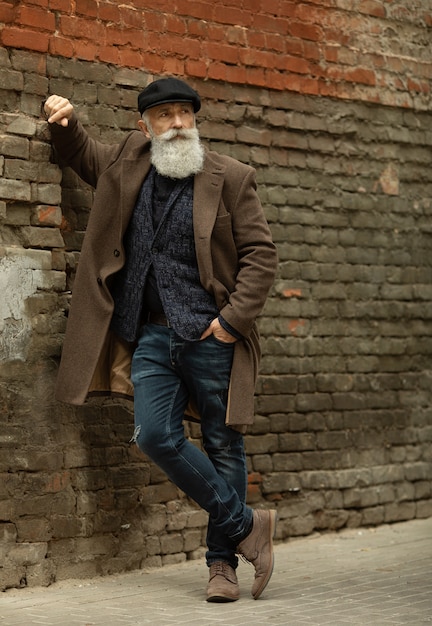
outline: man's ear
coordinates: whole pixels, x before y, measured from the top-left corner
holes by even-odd
[[[138,125],[140,129],[149,140],[151,137],[151,136],[149,132],[147,124],[142,120],[138,120]]]

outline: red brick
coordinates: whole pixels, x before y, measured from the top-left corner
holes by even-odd
[[[227,27],[225,33],[227,43],[243,46],[247,45],[247,30],[241,27],[235,26]]]
[[[163,72],[168,74],[179,75],[184,75],[184,61],[176,58],[171,57],[164,59],[163,65]]]
[[[426,94],[430,93],[431,89],[430,88],[430,83],[425,81],[419,81],[408,78],[407,82],[407,86],[409,91],[415,91],[421,93]]]
[[[15,20],[16,8],[9,3],[5,2],[0,2],[0,23],[10,23]]]
[[[117,47],[111,46],[101,46],[98,53],[98,59],[103,62],[110,63],[115,65],[119,64],[119,52]]]
[[[142,29],[119,28],[116,26],[108,26],[105,31],[105,43],[108,45],[130,45],[136,48],[144,48],[145,42],[145,34]]]
[[[171,33],[186,34],[187,30],[187,25],[185,20],[176,16],[170,15],[166,15],[166,30]]]
[[[263,479],[261,473],[257,472],[250,472],[248,475],[248,483],[251,484],[257,484],[262,483]]]
[[[287,73],[285,76],[281,77],[279,81],[277,81],[279,85],[279,89],[285,89],[289,91],[301,92],[301,79],[300,75]]]
[[[120,12],[118,6],[104,2],[100,2],[98,8],[98,16],[102,21],[118,23],[120,20]]]
[[[124,25],[128,27],[139,28],[143,28],[143,15],[142,11],[137,10],[124,6],[119,7],[120,18],[120,22]]]
[[[86,41],[74,40],[73,44],[75,56],[80,59],[90,61],[94,61],[97,57],[99,49],[99,45],[92,42]]]
[[[369,85],[376,85],[376,80],[375,71],[363,68],[355,68],[350,70],[345,70],[344,75],[345,80],[358,83]]]
[[[248,0],[247,3],[247,7],[249,11],[253,14],[257,13],[262,10],[262,7],[263,3],[265,7],[266,1],[267,0]],[[232,0],[232,4],[235,6],[238,6],[238,0]]]
[[[150,73],[159,74],[162,72],[163,66],[163,60],[159,54],[154,53],[150,52],[143,53],[143,68]]]
[[[324,50],[324,56],[325,60],[329,62],[336,63],[338,62],[339,51],[339,47],[337,46],[326,46]]]
[[[203,59],[202,41],[194,39],[188,38],[183,40],[186,47],[186,56],[193,59]]]
[[[266,77],[268,84],[268,89],[281,90],[290,89],[286,85],[286,76],[279,73],[274,72],[272,73],[266,73]],[[297,75],[291,75],[295,78],[292,80],[298,81]],[[294,91],[298,91],[297,89]]]
[[[201,78],[205,78],[207,73],[207,65],[205,61],[199,60],[195,60],[187,59],[185,65],[186,75]]]
[[[304,42],[298,39],[290,37],[285,38],[286,54],[303,57],[304,56]]]
[[[322,41],[327,42],[327,43],[332,42],[338,44],[342,46],[350,47],[351,31],[347,30],[341,30],[330,27],[325,26],[323,29],[323,36]]]
[[[162,47],[161,42],[162,37],[160,34],[152,32],[144,32],[143,35],[144,44],[142,49],[147,52],[153,51],[157,51],[158,54]]]
[[[80,38],[83,38],[101,43],[105,43],[105,27],[101,24],[94,21],[81,18],[66,16],[60,16],[60,30],[63,35]]]
[[[256,48],[266,48],[266,34],[260,31],[250,30],[247,33],[247,39],[249,46]]]
[[[214,41],[225,41],[225,28],[222,26],[218,25],[210,24],[208,28],[208,39]]]
[[[386,11],[382,1],[374,0],[361,0],[358,4],[357,10],[362,13],[367,13],[365,14],[371,15],[375,17],[386,18]]]
[[[195,20],[188,20],[187,29],[188,27],[188,33],[190,36],[194,36],[198,37],[202,39],[208,39],[208,33],[209,25],[207,22]]]
[[[342,80],[344,80],[344,73],[342,69],[338,66],[334,65],[336,66],[329,66],[327,70],[327,74],[328,78],[332,81],[338,82]]]
[[[310,63],[303,59],[299,57],[284,56],[283,59],[284,65],[284,69],[289,70],[287,71],[303,74],[311,74],[311,68]]]
[[[70,0],[49,0],[49,7],[51,10],[64,12],[68,14],[70,13]]]
[[[224,6],[229,7],[233,7],[238,8],[240,4],[244,4],[249,12],[255,12],[260,10],[263,3],[262,0],[248,0],[245,2],[239,2],[239,0],[223,0]]]
[[[24,6],[19,9],[16,22],[25,26],[30,26],[36,29],[46,30],[54,32],[55,28],[55,16],[53,13],[37,8]]]
[[[225,24],[241,25],[247,27],[251,26],[253,18],[252,14],[248,11],[243,10],[238,8],[230,8],[222,4],[215,4],[214,9],[213,20],[220,23]]]
[[[289,33],[293,36],[303,39],[314,41],[318,41],[323,40],[323,34],[321,29],[319,26],[307,24],[299,22],[291,22],[289,28]]]
[[[243,65],[248,66],[255,66],[261,68],[273,68],[278,62],[285,57],[280,57],[274,53],[260,50],[255,50],[248,48],[246,49],[239,49],[239,55],[240,61]]]
[[[173,11],[173,5],[172,0],[133,0],[133,6],[138,9],[150,10],[154,11],[163,12],[169,13]]]
[[[228,82],[235,83],[244,84],[246,81],[246,68],[239,66],[226,66],[226,79]]]
[[[65,38],[60,36],[51,36],[49,42],[49,50],[50,54],[57,56],[57,55],[62,56],[69,57],[69,58],[73,56],[74,50],[73,43],[69,38]]]
[[[289,34],[290,30],[289,27],[290,21],[284,18],[275,17],[261,14],[256,14],[253,18],[253,22],[252,27],[257,30],[285,35]]]
[[[280,53],[286,53],[286,37],[282,37],[281,35],[277,34],[267,33],[265,37],[265,43],[267,49],[276,51]]]
[[[195,39],[188,39],[180,37],[168,36],[162,38],[162,48],[167,53],[184,56],[184,57],[196,59],[202,57],[202,45],[200,41]]]
[[[263,87],[267,87],[265,73],[262,68],[246,68],[246,83],[250,85],[254,85]]]
[[[304,93],[313,96],[317,96],[319,93],[319,82],[314,78],[309,78],[305,76],[300,78],[300,93]]]
[[[48,8],[49,2],[48,0],[27,0],[27,4],[40,6],[41,7]],[[20,2],[17,3],[20,4]]]
[[[303,52],[302,55],[304,58],[313,60],[317,61],[321,61],[322,55],[322,44],[318,46],[316,42],[306,41],[302,41],[302,48]]]
[[[247,489],[247,500],[249,501],[254,500],[261,496],[261,489],[260,485],[251,483],[253,484],[248,484]]]
[[[239,62],[239,55],[242,50],[236,46],[230,46],[220,43],[209,42],[203,44],[203,49],[206,54],[210,60],[213,60],[236,64]]]
[[[76,0],[76,14],[86,16],[92,17],[96,17],[98,13],[98,8],[96,0]]]
[[[281,0],[280,5],[279,14],[282,16],[292,18],[297,13],[298,5],[297,0]],[[307,5],[309,10],[311,5]]]
[[[1,38],[3,46],[9,46],[11,47],[32,50],[39,52],[47,52],[49,45],[49,38],[48,34],[40,33],[25,29],[11,27],[9,28],[4,28],[1,34]]]
[[[223,63],[210,63],[208,71],[208,78],[216,80],[226,81],[226,67]]]
[[[120,65],[130,67],[139,68],[143,68],[142,61],[142,56],[141,52],[134,51],[129,48],[121,49],[120,48],[119,53]]]
[[[164,15],[150,12],[145,12],[143,16],[143,27],[151,31],[162,33],[166,31],[166,19]]]
[[[280,3],[279,0],[265,0],[265,1],[261,3],[261,11],[262,13],[266,13],[272,15],[279,15],[280,6],[279,8]]]
[[[212,21],[213,15],[214,2],[205,2],[197,0],[177,0],[177,15],[182,15],[189,16],[208,21]],[[172,2],[168,10],[172,11]]]
[[[341,18],[342,12],[337,13],[333,10],[327,7],[317,6],[312,7],[310,4],[297,3],[293,12],[290,18],[295,18],[294,21],[302,22],[308,24],[315,24],[332,23],[334,26],[336,21]]]

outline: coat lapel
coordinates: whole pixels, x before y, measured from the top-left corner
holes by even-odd
[[[127,158],[122,161],[120,186],[121,190],[121,232],[123,236],[130,220],[139,194],[143,183],[150,170],[150,155],[147,151],[147,153],[137,158]]]
[[[224,181],[225,167],[213,161],[210,155],[206,153],[203,171],[195,176],[194,185],[193,213],[195,245],[201,280],[204,287],[208,288],[212,279],[212,265],[210,240],[221,199]],[[136,203],[142,185],[150,169],[150,152],[122,160],[121,177],[121,237],[123,237]]]
[[[219,164],[215,164],[209,155],[206,155],[203,171],[195,176],[194,187],[193,213],[195,245],[197,258],[201,281],[204,287],[208,289],[212,280],[212,265],[210,240],[220,204],[223,189],[225,168]]]

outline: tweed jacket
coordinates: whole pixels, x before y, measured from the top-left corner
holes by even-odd
[[[135,346],[120,339],[109,329],[114,305],[109,282],[125,263],[123,238],[143,182],[150,169],[150,143],[141,131],[132,131],[117,145],[105,145],[91,138],[74,114],[67,127],[50,125],[52,140],[62,165],[69,165],[85,181],[96,188],[94,199],[78,264],[57,381],[56,399],[73,404],[83,404],[90,393],[107,393],[133,396],[133,389],[129,378],[131,357]],[[257,194],[254,169],[226,156],[207,150],[203,170],[194,179],[193,220],[196,253],[201,283],[214,297],[220,313],[227,322],[244,337],[235,343],[226,421],[228,425],[242,431],[254,419],[254,392],[260,356],[259,337],[256,323],[274,279],[277,263],[275,247]],[[195,414],[192,404],[187,414]]]

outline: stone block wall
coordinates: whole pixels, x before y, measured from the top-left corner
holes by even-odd
[[[94,191],[68,170],[61,170],[51,150],[47,126],[40,114],[41,101],[50,93],[59,93],[73,100],[79,116],[93,137],[112,143],[137,126],[136,96],[152,77],[170,74],[186,77],[204,98],[197,122],[206,145],[256,167],[259,191],[279,252],[279,273],[260,322],[263,356],[256,398],[256,422],[246,436],[249,470],[248,500],[254,506],[277,506],[279,515],[277,540],[350,526],[374,525],[432,515],[431,322],[432,245],[431,16],[422,3],[359,1],[323,2],[175,2],[115,2],[76,0],[74,6],[61,0],[37,0],[25,2],[0,2],[0,176],[0,587],[48,584],[57,579],[91,576],[203,557],[206,515],[166,480],[165,476],[129,443],[133,428],[132,408],[125,402],[93,400],[80,409],[55,403],[53,389],[74,275]],[[200,446],[198,428],[187,426],[192,439]]]

